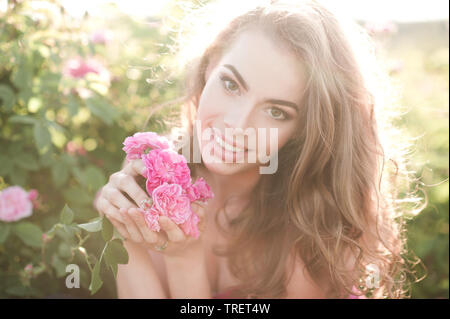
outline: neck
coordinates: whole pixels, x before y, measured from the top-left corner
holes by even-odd
[[[210,172],[205,168],[206,173],[204,177],[214,192],[214,201],[218,207],[223,207],[228,200],[233,201],[247,201],[260,178],[260,175],[258,169],[246,171],[231,175],[220,175]]]

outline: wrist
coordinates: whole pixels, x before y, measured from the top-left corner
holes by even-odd
[[[125,240],[124,239],[123,244],[125,248],[130,255],[130,253],[146,251],[146,248],[141,244],[134,242],[131,240]]]
[[[205,258],[204,249],[200,250],[196,250],[184,251],[179,254],[163,254],[163,258],[167,266],[181,267],[181,266],[185,267],[189,267],[192,265],[198,266],[199,264],[204,262]]]

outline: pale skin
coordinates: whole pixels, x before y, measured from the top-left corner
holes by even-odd
[[[134,181],[144,168],[140,159],[125,164],[122,170],[112,175],[108,183],[104,186],[96,203],[97,210],[107,217],[126,240],[125,245],[131,258],[128,265],[119,265],[117,282],[119,298],[212,298],[214,292],[220,292],[228,285],[235,283],[230,275],[225,263],[211,254],[211,247],[218,241],[223,242],[227,239],[217,235],[212,214],[222,209],[226,199],[233,197],[226,210],[238,214],[260,178],[259,163],[208,163],[197,174],[205,179],[216,196],[202,206],[196,205],[193,210],[201,217],[201,236],[197,239],[184,235],[183,231],[168,218],[160,217],[162,232],[153,232],[148,229],[140,212],[136,209],[138,204],[149,195]],[[214,127],[224,133],[225,128],[278,128],[278,147],[285,145],[295,132],[299,108],[305,81],[305,72],[298,59],[259,30],[248,30],[243,33],[221,59],[210,64],[205,75],[206,83],[198,105],[197,120],[201,121],[203,128]],[[288,269],[292,275],[287,286],[287,298],[324,298],[324,290],[313,282],[303,269],[301,260],[297,260],[294,269]],[[155,250],[155,245],[160,246],[168,239],[167,248],[161,252]],[[122,193],[126,193],[134,202],[127,199]],[[283,101],[277,104],[266,100]]]

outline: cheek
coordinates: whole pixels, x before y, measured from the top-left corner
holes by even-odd
[[[277,127],[276,126],[277,130],[273,133],[271,133],[270,129],[267,129],[265,145],[266,150],[267,154],[271,151],[279,150],[285,145],[294,134],[296,130],[296,124],[292,123],[293,124],[283,124]]]
[[[278,144],[279,149],[283,147],[289,140],[294,134],[296,129],[295,125],[290,126],[292,127],[286,127],[286,129],[282,130],[279,129]]]

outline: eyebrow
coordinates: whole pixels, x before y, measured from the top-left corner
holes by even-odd
[[[241,75],[234,66],[229,64],[222,65],[229,69],[234,75],[237,79],[239,83],[243,86],[246,91],[250,90],[249,89],[247,84]],[[295,109],[298,110],[298,106],[295,103],[283,100],[277,99],[268,99],[264,101],[273,104],[284,105]]]

